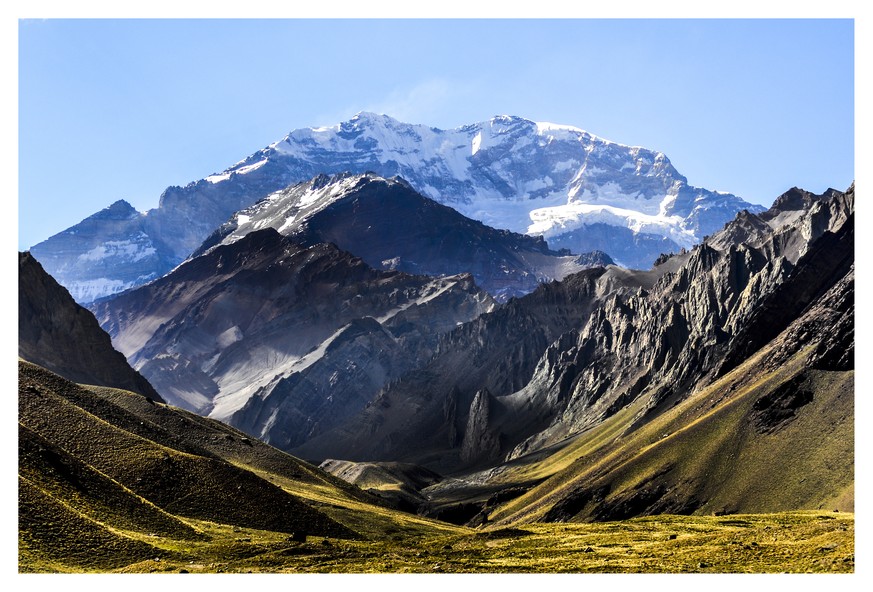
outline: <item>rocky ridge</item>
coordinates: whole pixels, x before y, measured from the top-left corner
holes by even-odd
[[[394,269],[414,274],[437,276],[471,273],[479,286],[501,301],[530,292],[540,283],[562,278],[585,267],[614,263],[605,253],[587,253],[580,256],[550,250],[543,239],[491,228],[421,195],[401,178],[386,179],[370,173],[362,175],[341,174],[329,177],[322,175],[271,194],[253,206],[238,212],[210,236],[193,255],[199,255],[220,244],[231,244],[253,230],[270,227],[302,244],[332,243],[360,257],[373,268]]]
[[[430,355],[441,334],[495,306],[493,300],[476,286],[470,274],[436,278],[373,269],[361,260],[327,243],[304,247],[268,228],[250,233],[231,245],[222,245],[187,262],[160,280],[93,306],[96,314],[131,363],[160,388],[169,402],[229,422],[277,446],[287,448],[325,430],[366,405],[378,389]]]
[[[797,202],[790,191],[761,216],[745,211],[693,251],[669,257],[647,273],[616,269],[574,275],[548,288],[560,294],[562,286],[588,278],[587,296],[567,302],[575,311],[553,335],[526,353],[538,360],[535,365],[521,365],[514,373],[496,364],[484,363],[481,371],[467,369],[490,347],[500,349],[513,341],[502,315],[522,313],[546,287],[468,324],[446,337],[453,343],[422,368],[387,386],[376,403],[345,425],[298,448],[314,458],[321,446],[328,455],[338,457],[337,446],[352,452],[351,459],[390,459],[424,464],[446,474],[499,464],[545,449],[598,424],[633,403],[640,405],[636,422],[642,424],[729,371],[774,338],[851,270],[853,261],[853,225],[854,187],[845,192],[832,191]],[[822,359],[849,360],[851,350],[840,349],[852,340],[851,322],[843,321],[845,329],[831,339],[837,350],[822,350]]]

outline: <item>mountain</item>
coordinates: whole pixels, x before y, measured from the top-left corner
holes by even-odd
[[[215,367],[244,369],[227,383],[261,378],[263,387],[227,418],[254,434],[313,457],[335,451],[321,470],[223,423],[117,388],[78,385],[22,359],[18,361],[19,571],[485,571],[851,571],[854,567],[854,188],[817,195],[794,188],[759,215],[745,210],[689,252],[662,256],[650,271],[594,267],[539,286],[530,294],[496,306],[468,275],[433,278],[375,269],[331,244],[302,245],[268,227],[207,250],[159,280],[95,305],[122,342],[139,347],[151,361],[158,346],[182,383],[197,388]],[[303,355],[269,348],[300,341]],[[244,368],[246,351],[263,365]]]
[[[586,517],[610,519],[657,512],[691,512],[722,499],[747,512],[802,508],[846,495],[854,479],[850,455],[854,340],[854,185],[846,192],[831,191],[819,196],[792,189],[761,215],[743,212],[691,252],[667,257],[647,273],[616,268],[584,271],[549,285],[462,326],[444,338],[439,351],[426,365],[391,383],[368,408],[339,426],[292,450],[304,457],[416,463],[454,477],[422,491],[436,507],[447,500],[479,499],[472,515],[496,510],[485,501],[497,491],[531,489],[553,474],[556,488],[570,474],[579,475],[577,506],[548,516],[575,516],[586,506]],[[742,504],[742,487],[750,487],[747,475],[742,482],[707,482],[703,469],[719,455],[754,457],[754,475],[793,479],[808,470],[817,472],[815,485],[767,489],[774,497],[765,503],[761,496]],[[619,460],[638,454],[654,464],[643,448],[675,432],[702,433],[705,425],[709,436],[670,439],[670,455],[683,457],[642,471],[652,482],[630,481]],[[526,332],[527,323],[543,300],[549,301],[546,316],[560,310],[561,321],[538,341]],[[777,451],[790,451],[798,466],[767,469]],[[589,465],[584,455],[601,450],[604,464]],[[816,449],[840,459],[823,467]],[[581,288],[568,298],[559,296],[574,284]],[[602,483],[605,490],[586,485],[586,479]],[[731,433],[743,434],[739,440],[724,440]],[[553,490],[538,489],[540,497]]]
[[[113,348],[109,336],[99,325],[91,312],[78,305],[66,290],[56,282],[28,252],[19,253],[19,274],[18,281],[19,303],[18,313],[19,325],[18,352],[19,357],[48,369],[72,381],[133,391],[157,401],[164,401],[144,377],[131,368],[124,356]]]
[[[306,552],[306,537],[329,537],[347,540],[386,536],[381,530],[402,527],[404,519],[377,506],[378,500],[322,471],[255,440],[218,421],[207,419],[124,390],[76,385],[36,365],[19,360],[18,381],[19,571],[105,571],[133,564],[143,571],[162,571],[173,565],[191,568],[193,558],[205,551],[237,559],[264,552]],[[256,544],[246,551],[252,532],[275,532],[267,548]],[[431,533],[440,527],[422,523]]]
[[[194,255],[203,253],[217,244],[231,244],[253,230],[270,227],[302,244],[332,243],[360,257],[372,267],[435,276],[471,273],[477,284],[499,300],[530,293],[539,283],[562,278],[585,267],[613,264],[612,260],[602,252],[577,256],[551,251],[542,239],[491,228],[419,194],[400,178],[385,179],[371,173],[362,175],[343,174],[329,177],[323,175],[272,194],[252,206],[237,213],[206,240]]]
[[[52,277],[68,290],[76,302],[86,304],[94,300],[155,279],[176,265],[181,259],[164,242],[159,232],[149,226],[149,218],[138,212],[127,201],[119,200],[72,227],[34,246],[30,251]]]
[[[321,174],[374,172],[386,178],[401,176],[418,192],[488,226],[545,238],[553,248],[567,248],[577,254],[600,249],[625,266],[648,269],[658,254],[688,248],[719,228],[743,208],[753,213],[763,210],[733,195],[692,187],[662,153],[607,141],[575,127],[530,121],[519,117],[502,116],[450,130],[403,123],[384,115],[363,113],[332,127],[299,129],[227,169],[183,187],[168,187],[161,196],[158,207],[141,214],[122,201],[31,248],[31,252],[79,302],[86,302],[136,286],[165,274],[195,251],[210,234],[234,214],[274,192]]]
[[[476,286],[469,274],[436,278],[373,269],[357,258],[331,244],[301,245],[267,227],[185,262],[162,279],[93,305],[97,317],[132,364],[161,389],[168,402],[229,422],[283,449],[325,430],[364,407],[381,387],[430,356],[440,335],[494,307],[493,299]]]

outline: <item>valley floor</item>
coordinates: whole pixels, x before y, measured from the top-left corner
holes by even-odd
[[[212,573],[527,573],[672,573],[695,572],[722,573],[854,573],[854,515],[849,513],[799,512],[791,513],[714,516],[653,516],[617,522],[573,524],[531,524],[520,527],[491,530],[458,529],[441,535],[430,531],[419,537],[407,532],[376,541],[329,539],[311,536],[304,542],[293,542],[286,534],[235,527],[200,521],[184,520],[207,535],[208,539],[200,542],[178,541],[151,536],[141,538],[161,551],[161,557],[121,567],[115,572]],[[19,565],[21,571],[71,571],[54,564],[47,564],[20,547]]]

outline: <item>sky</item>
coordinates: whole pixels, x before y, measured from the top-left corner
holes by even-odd
[[[793,185],[819,193],[830,187],[845,190],[854,179],[854,22],[850,19],[787,20],[429,19],[368,20],[271,19],[267,20],[23,19],[18,22],[18,246],[22,251],[122,198],[143,211],[157,206],[161,191],[217,173],[296,128],[336,124],[363,110],[384,113],[406,122],[451,128],[505,114],[580,127],[602,138],[664,152],[692,185],[732,193],[765,206]]]

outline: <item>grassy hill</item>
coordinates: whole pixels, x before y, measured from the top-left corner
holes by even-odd
[[[808,368],[808,350],[797,354],[786,363],[768,370],[765,363],[773,351],[766,349],[740,367],[654,419],[638,426],[641,408],[632,406],[570,441],[549,456],[511,464],[498,479],[504,487],[535,482],[528,492],[494,509],[487,518],[502,525],[542,521],[617,520],[646,514],[700,514],[764,513],[791,510],[854,511],[854,371],[827,371]]]
[[[222,424],[115,388],[78,386],[36,365],[19,360],[19,566],[21,571],[83,571],[113,569],[148,559],[181,561],[197,545],[210,545],[216,538],[214,532],[235,534],[247,530],[268,532],[283,544],[299,545],[307,536],[349,541],[388,537],[393,533],[434,533],[457,532],[459,528],[387,509],[357,488]]]

